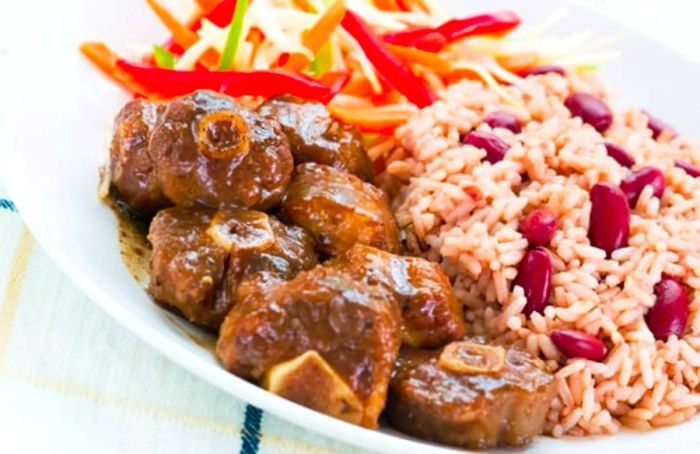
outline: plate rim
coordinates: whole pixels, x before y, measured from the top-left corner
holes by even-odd
[[[21,158],[11,132],[12,118],[3,118],[12,104],[11,100],[0,108],[0,132],[0,157],[3,163],[0,167],[0,177],[8,195],[17,207],[24,225],[54,264],[69,280],[108,315],[147,345],[189,373],[218,388],[242,402],[253,405],[303,430],[310,431],[352,446],[385,453],[410,453],[423,454],[428,449],[438,454],[479,453],[475,451],[433,444],[427,441],[406,438],[399,434],[390,434],[354,425],[312,410],[273,394],[228,372],[218,363],[214,365],[181,347],[121,305],[86,274],[51,235],[48,227],[34,220],[32,212],[23,212],[22,207],[32,205],[18,189],[17,177],[10,171]],[[583,10],[645,37],[664,47],[665,52],[700,68],[700,62],[673,48],[655,38],[616,19],[602,15],[592,8],[567,0],[561,2],[572,10]],[[0,59],[10,67],[12,63],[21,60],[14,48]],[[589,441],[599,437],[588,436]],[[1,76],[1,82],[8,76]],[[664,431],[657,428],[655,432]]]

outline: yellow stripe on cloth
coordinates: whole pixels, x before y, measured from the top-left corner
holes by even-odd
[[[240,425],[219,420],[200,417],[176,410],[145,402],[91,389],[82,385],[64,382],[38,374],[16,370],[6,369],[0,374],[3,378],[14,380],[69,396],[83,399],[98,405],[105,406],[124,411],[129,411],[134,413],[180,424],[186,427],[192,427],[232,436],[237,437],[240,432]]]
[[[0,305],[0,370],[2,370],[6,351],[8,345],[13,323],[30,260],[34,243],[33,237],[27,228],[23,227],[19,237],[19,241],[12,261],[6,286],[3,295],[2,305]]]
[[[192,427],[234,437],[239,437],[242,425],[231,422],[195,416],[184,412],[145,402],[91,389],[82,385],[60,381],[43,375],[18,370],[6,369],[0,371],[0,378],[13,380],[30,385],[69,396],[83,399],[98,405],[109,407],[122,411],[126,411],[176,423],[188,427]],[[319,445],[313,445],[303,441],[290,439],[273,433],[265,432],[260,441],[266,446],[276,447],[280,452],[291,451],[307,454],[339,454],[339,451]]]

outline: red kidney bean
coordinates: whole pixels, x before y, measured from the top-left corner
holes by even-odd
[[[635,206],[643,189],[648,185],[652,186],[653,190],[653,195],[660,198],[663,194],[665,187],[665,179],[662,171],[655,167],[645,167],[629,174],[620,184],[620,188],[624,193],[631,207]]]
[[[577,92],[572,94],[567,97],[564,103],[573,116],[577,116],[600,132],[605,131],[612,124],[613,118],[612,113],[608,106],[601,100],[589,94]]]
[[[582,358],[594,361],[600,361],[606,356],[606,346],[600,339],[590,334],[579,331],[567,329],[558,329],[551,332],[550,336],[551,340],[562,353],[570,358]]]
[[[530,315],[533,311],[541,313],[548,304],[551,290],[552,270],[551,260],[548,252],[542,248],[537,248],[528,251],[519,265],[518,273],[514,281],[514,285],[522,286],[527,302],[523,311],[526,315]]]
[[[496,163],[503,160],[509,148],[508,144],[494,134],[480,131],[473,131],[464,136],[461,143],[474,146],[474,147],[483,149],[487,152],[485,159],[492,164]]]
[[[694,166],[687,161],[683,160],[675,160],[675,166],[680,168],[684,170],[687,174],[695,178],[700,177],[700,169]]]
[[[513,115],[507,112],[503,111],[496,111],[489,114],[484,118],[484,122],[492,128],[502,128],[507,129],[516,134],[520,133],[522,131],[522,127],[520,123],[517,118]]]
[[[528,241],[530,247],[544,246],[550,242],[556,231],[557,223],[554,214],[549,210],[545,208],[541,208],[531,212],[523,218],[520,223],[520,231]]]
[[[605,147],[608,155],[622,166],[630,168],[634,166],[635,162],[633,158],[621,147],[611,142],[606,142]]]
[[[527,76],[536,75],[541,75],[551,73],[556,73],[562,76],[565,76],[565,71],[562,67],[555,65],[542,65],[530,69],[523,75]]]
[[[647,312],[645,316],[646,324],[657,340],[666,341],[670,335],[674,334],[678,336],[682,335],[686,327],[689,311],[687,294],[682,284],[676,280],[670,277],[663,277],[660,282],[655,285],[654,292],[656,296],[656,302]]]
[[[675,130],[669,125],[660,119],[654,116],[643,110],[642,112],[647,116],[648,120],[648,127],[652,132],[652,138],[656,139],[665,131],[669,131],[673,137],[677,136]]]
[[[588,237],[593,246],[604,250],[608,257],[618,248],[626,246],[628,242],[630,223],[630,211],[627,199],[620,188],[610,183],[604,182],[599,182],[590,190],[591,209],[589,223]]]

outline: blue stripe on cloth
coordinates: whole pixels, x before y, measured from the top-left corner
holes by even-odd
[[[13,212],[17,212],[16,206],[15,205],[12,201],[5,199],[0,199],[0,210],[7,210]]]
[[[247,405],[245,411],[245,416],[244,425],[241,432],[241,438],[242,442],[240,450],[240,454],[257,454],[259,449],[261,435],[260,431],[263,414],[262,410],[251,405]]]

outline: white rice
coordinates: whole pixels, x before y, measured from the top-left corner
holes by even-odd
[[[680,158],[700,166],[700,147],[685,139],[664,134],[657,140],[652,139],[645,115],[638,109],[622,108],[593,76],[549,74],[527,78],[522,87],[505,87],[520,106],[505,105],[498,95],[478,82],[464,81],[449,87],[441,94],[442,100],[414,115],[391,139],[369,150],[373,159],[382,158],[388,167],[383,181],[395,189],[394,206],[399,225],[415,234],[425,257],[440,263],[453,282],[458,299],[464,304],[469,333],[521,345],[556,369],[556,393],[546,431],[555,436],[615,433],[621,425],[640,430],[681,423],[694,415],[700,405],[700,394],[695,392],[700,376],[700,182],[672,164]],[[590,208],[589,189],[600,180],[618,184],[629,171],[607,156],[603,141],[607,139],[625,148],[635,159],[637,168],[652,164],[665,172],[667,187],[662,199],[654,198],[650,188],[645,188],[632,212],[629,246],[616,251],[609,260],[603,251],[591,246],[587,236]],[[546,206],[556,215],[559,227],[549,247],[554,269],[551,304],[542,314],[522,315],[526,301],[521,288],[511,285],[528,244],[517,229],[523,211]],[[667,342],[656,341],[644,322],[644,313],[655,303],[653,288],[664,273],[677,278],[687,286],[691,311],[686,332],[680,339],[672,335]],[[584,331],[603,339],[611,348],[602,363],[563,357],[548,336],[557,327]],[[570,114],[562,102],[573,91],[587,92],[604,99],[614,112],[614,123],[603,135]],[[511,146],[505,160],[492,165],[482,159],[486,152],[460,143],[461,135],[473,129],[492,132]],[[481,119],[495,109],[513,113],[524,125],[520,135],[504,129],[491,130]]]

